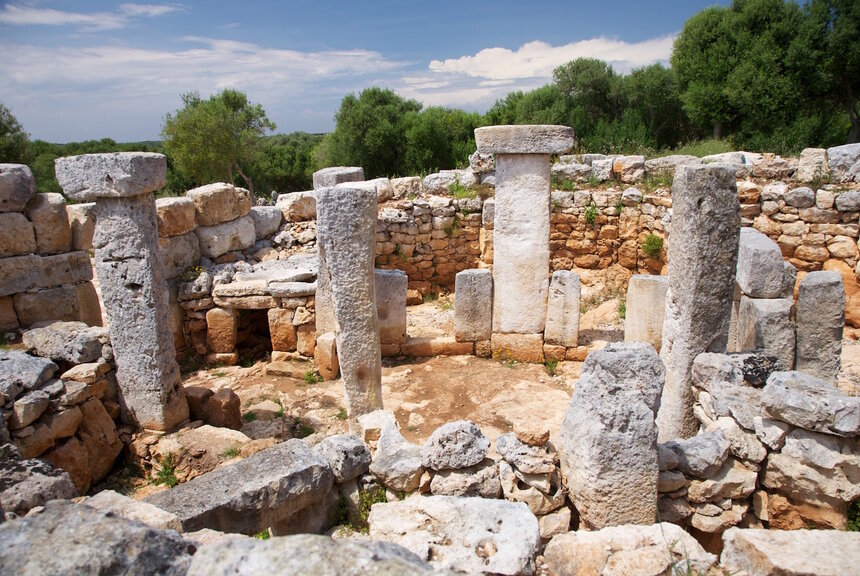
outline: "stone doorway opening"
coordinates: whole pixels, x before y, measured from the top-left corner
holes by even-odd
[[[238,311],[238,320],[236,346],[239,358],[239,362],[243,365],[249,365],[262,358],[270,358],[273,350],[268,320],[267,309],[242,309]]]

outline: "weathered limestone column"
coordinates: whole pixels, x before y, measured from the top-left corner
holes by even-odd
[[[576,347],[578,343],[581,292],[580,277],[576,272],[565,270],[553,271],[549,290],[544,343],[569,347]]]
[[[457,273],[455,277],[454,328],[456,341],[461,342],[484,341],[490,340],[492,331],[493,279],[490,270],[484,269],[469,269]]]
[[[188,418],[188,408],[183,391],[168,319],[168,290],[159,253],[155,202],[152,192],[162,187],[166,178],[166,161],[164,155],[148,153],[116,153],[84,155],[57,159],[55,163],[57,179],[67,197],[81,201],[96,201],[96,224],[93,242],[96,274],[99,280],[117,369],[117,378],[129,419],[141,427],[162,430],[170,429]]]
[[[408,276],[402,270],[374,270],[374,276],[375,290],[380,339],[382,345],[395,345],[395,348],[407,341],[407,314],[406,307],[408,283]]]
[[[496,162],[496,183],[494,208],[493,333],[537,335],[536,341],[541,341],[546,322],[549,266],[550,200],[551,176],[550,155],[564,153],[572,147],[574,140],[573,129],[563,126],[485,126],[475,130],[477,149],[481,154],[494,154]]]
[[[665,311],[666,295],[668,288],[668,280],[667,276],[651,275],[633,275],[628,283],[624,332],[624,342],[636,341],[649,343],[659,352],[662,345],[662,333]]]
[[[361,415],[382,408],[381,385],[381,352],[374,280],[374,257],[377,210],[377,196],[374,190],[355,188],[326,188],[317,190],[317,207],[318,247],[321,261],[327,261],[325,269],[321,266],[318,282],[324,278],[330,287],[335,317],[334,324],[338,359],[345,393],[347,407],[351,422]]]
[[[794,364],[795,348],[795,307],[793,298],[764,298],[760,299],[741,296],[738,314],[738,331],[740,352],[760,352],[778,357],[784,370],[791,370]]]
[[[845,316],[845,293],[841,273],[829,271],[818,271],[806,274],[799,284],[798,290],[796,324],[796,370],[811,374],[836,386],[841,365],[841,350]]]
[[[666,382],[657,419],[660,442],[696,435],[699,424],[692,411],[691,370],[694,358],[702,352],[726,352],[738,254],[740,217],[734,170],[718,165],[686,165],[677,167],[672,190],[673,213],[670,228],[671,240],[668,253],[668,288],[660,356],[666,368]]]

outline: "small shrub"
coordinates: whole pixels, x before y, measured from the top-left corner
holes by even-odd
[[[312,385],[323,381],[322,377],[317,371],[309,370],[305,372],[304,378],[304,382],[309,385]]]
[[[820,165],[816,170],[814,174],[813,178],[808,184],[809,187],[814,190],[817,190],[824,185],[832,183],[831,175],[829,170],[824,170]]]
[[[336,418],[340,420],[347,420],[348,416],[347,410],[343,407],[340,407],[336,416]]]
[[[221,456],[225,458],[230,459],[234,458],[240,455],[240,449],[235,446],[231,446],[224,451]]]
[[[459,179],[449,186],[449,192],[454,198],[461,199],[475,199],[478,195],[477,191],[468,188],[459,182]]]
[[[641,246],[642,250],[648,257],[656,259],[660,257],[663,246],[663,239],[655,234],[651,233],[646,237]]]
[[[284,416],[285,412],[285,409],[280,399],[278,399],[277,402],[279,406],[279,408],[277,412],[276,410],[275,416],[276,418],[280,418]]]
[[[449,300],[439,300],[437,304],[437,305],[441,310],[448,311],[453,310],[454,306],[454,303]]]
[[[192,282],[198,278],[201,274],[204,271],[202,267],[196,265],[188,267],[180,276],[181,281],[186,282]]]
[[[585,219],[588,224],[592,225],[595,223],[598,212],[598,207],[592,200],[586,207],[584,214]]]
[[[301,421],[297,421],[294,427],[294,431],[293,436],[300,439],[305,438],[313,434],[316,430],[312,426],[306,423]]]
[[[252,538],[263,540],[268,540],[271,536],[269,528],[254,534]]]
[[[570,180],[553,179],[553,184],[552,188],[557,190],[568,191],[574,191],[576,188],[576,183]]]
[[[624,320],[626,317],[626,300],[622,298],[619,302],[618,307],[618,314],[620,319]]]
[[[593,174],[589,174],[588,179],[587,177],[587,182],[590,188],[596,188],[598,187],[602,184],[601,180],[594,176]]]
[[[856,500],[850,504],[847,514],[847,524],[846,529],[847,531],[860,532],[860,500]]]
[[[620,198],[617,203],[615,205],[616,215],[620,215],[623,209],[623,204]]]
[[[251,411],[250,412],[243,413],[242,418],[244,422],[252,422],[256,420],[257,419],[257,415],[255,412]]]
[[[554,359],[552,360],[545,360],[544,365],[545,369],[548,375],[555,376],[557,372],[558,361]]]
[[[424,294],[422,298],[424,303],[433,302],[437,300],[439,296],[438,293],[434,293],[430,293]]]
[[[368,518],[373,504],[387,502],[386,492],[384,487],[380,485],[375,484],[370,486],[359,494],[359,516],[358,520],[359,526],[355,528],[362,533],[367,533],[368,529]]]
[[[171,488],[179,483],[178,479],[175,474],[176,463],[175,456],[171,451],[159,462],[160,468],[153,482],[155,485],[159,485],[163,484]]]

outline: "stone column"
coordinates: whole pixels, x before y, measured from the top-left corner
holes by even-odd
[[[800,282],[798,289],[796,324],[796,370],[811,374],[836,386],[841,365],[841,351],[845,314],[845,292],[841,274],[827,270],[807,273]]]
[[[737,265],[740,217],[734,170],[718,165],[683,165],[676,168],[672,192],[673,213],[670,228],[671,241],[668,252],[668,288],[660,356],[666,368],[666,382],[657,419],[660,442],[696,435],[699,424],[692,411],[691,370],[693,361],[698,354],[705,352],[725,353],[726,349]]]
[[[656,275],[633,275],[630,280],[627,288],[624,338],[626,342],[634,341],[650,343],[659,353],[662,343],[662,333],[665,310],[666,296],[668,288],[668,277]]]
[[[455,280],[454,324],[456,342],[484,341],[490,340],[492,332],[492,315],[493,281],[491,271],[484,269],[469,269],[456,273]]]
[[[96,201],[96,224],[93,242],[96,273],[99,281],[117,368],[117,379],[129,419],[142,428],[168,430],[188,418],[188,408],[183,391],[168,320],[168,290],[159,253],[155,202],[152,192],[164,186],[166,175],[166,161],[164,155],[148,153],[115,153],[84,155],[57,159],[55,163],[57,179],[67,197],[80,201]]]
[[[317,190],[317,207],[318,245],[320,260],[327,262],[326,268],[320,267],[319,283],[324,279],[330,288],[334,313],[337,353],[345,394],[347,407],[351,422],[361,415],[382,408],[381,385],[381,353],[374,281],[374,258],[377,211],[377,196],[374,190],[355,188],[325,188]]]
[[[397,347],[407,341],[407,312],[406,307],[408,283],[408,276],[402,270],[374,270],[374,276],[375,290],[380,339],[382,345],[393,345]]]
[[[564,153],[573,146],[573,129],[562,126],[521,126],[485,126],[474,130],[478,151],[483,154],[494,154],[496,162],[496,182],[494,210],[493,333],[537,335],[541,341],[546,320],[549,279],[549,253],[551,168],[550,155]]]
[[[545,342],[549,344],[575,348],[578,344],[578,338],[581,294],[580,277],[576,272],[565,270],[553,271],[549,291],[545,333]]]

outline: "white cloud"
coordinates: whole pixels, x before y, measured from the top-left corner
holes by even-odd
[[[85,13],[71,12],[47,8],[41,8],[25,5],[7,4],[0,9],[0,24],[23,26],[28,25],[57,26],[74,26],[83,31],[94,32],[120,29],[126,27],[133,18],[140,17],[156,17],[181,10],[178,6],[126,3],[120,5],[118,12],[97,12]]]

